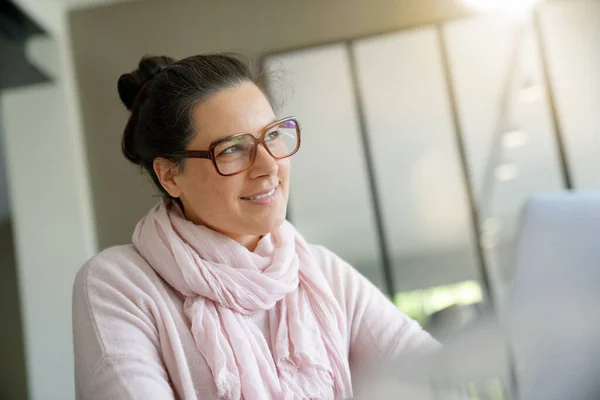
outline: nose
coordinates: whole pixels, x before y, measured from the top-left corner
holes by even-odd
[[[258,145],[256,151],[256,156],[255,161],[251,169],[251,177],[269,176],[273,176],[277,174],[279,165],[277,160],[272,157],[263,145]]]

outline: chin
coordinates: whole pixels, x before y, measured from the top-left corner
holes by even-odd
[[[279,196],[276,201],[271,204],[245,204],[239,211],[240,222],[243,224],[239,227],[248,234],[262,236],[272,232],[281,226],[284,222],[286,218],[287,208],[287,192],[285,196]]]
[[[285,212],[277,215],[263,216],[265,217],[255,219],[249,223],[250,230],[252,231],[251,234],[258,235],[262,236],[272,232],[278,228],[284,223],[285,219]]]
[[[270,233],[274,231],[280,227],[284,222],[285,220],[285,216],[281,216],[283,217],[273,219],[268,221],[266,221],[262,224],[260,228],[262,232],[259,234],[264,235]]]

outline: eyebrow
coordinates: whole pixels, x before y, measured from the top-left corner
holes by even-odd
[[[222,135],[221,135],[212,141],[211,143],[228,137],[240,134],[252,134],[251,132],[247,131],[240,131],[242,132],[233,133]],[[280,119],[275,116],[273,119],[262,127],[260,128],[261,132],[266,127],[279,120]]]

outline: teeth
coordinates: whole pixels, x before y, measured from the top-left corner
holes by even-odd
[[[244,197],[244,199],[249,200],[253,200],[262,199],[270,196],[273,195],[276,189],[277,188],[273,188],[272,190],[265,194],[257,196],[249,197]]]

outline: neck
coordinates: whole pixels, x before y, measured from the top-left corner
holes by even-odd
[[[231,234],[223,231],[203,222],[200,218],[195,215],[190,215],[185,211],[187,211],[180,199],[176,199],[181,208],[186,219],[198,225],[203,225],[230,238],[246,248],[250,251],[253,252],[256,248],[262,236],[258,235],[241,235]]]
[[[261,238],[261,236],[249,236],[237,237],[232,235],[224,234],[226,235],[248,249],[249,251],[253,252],[256,248]]]

